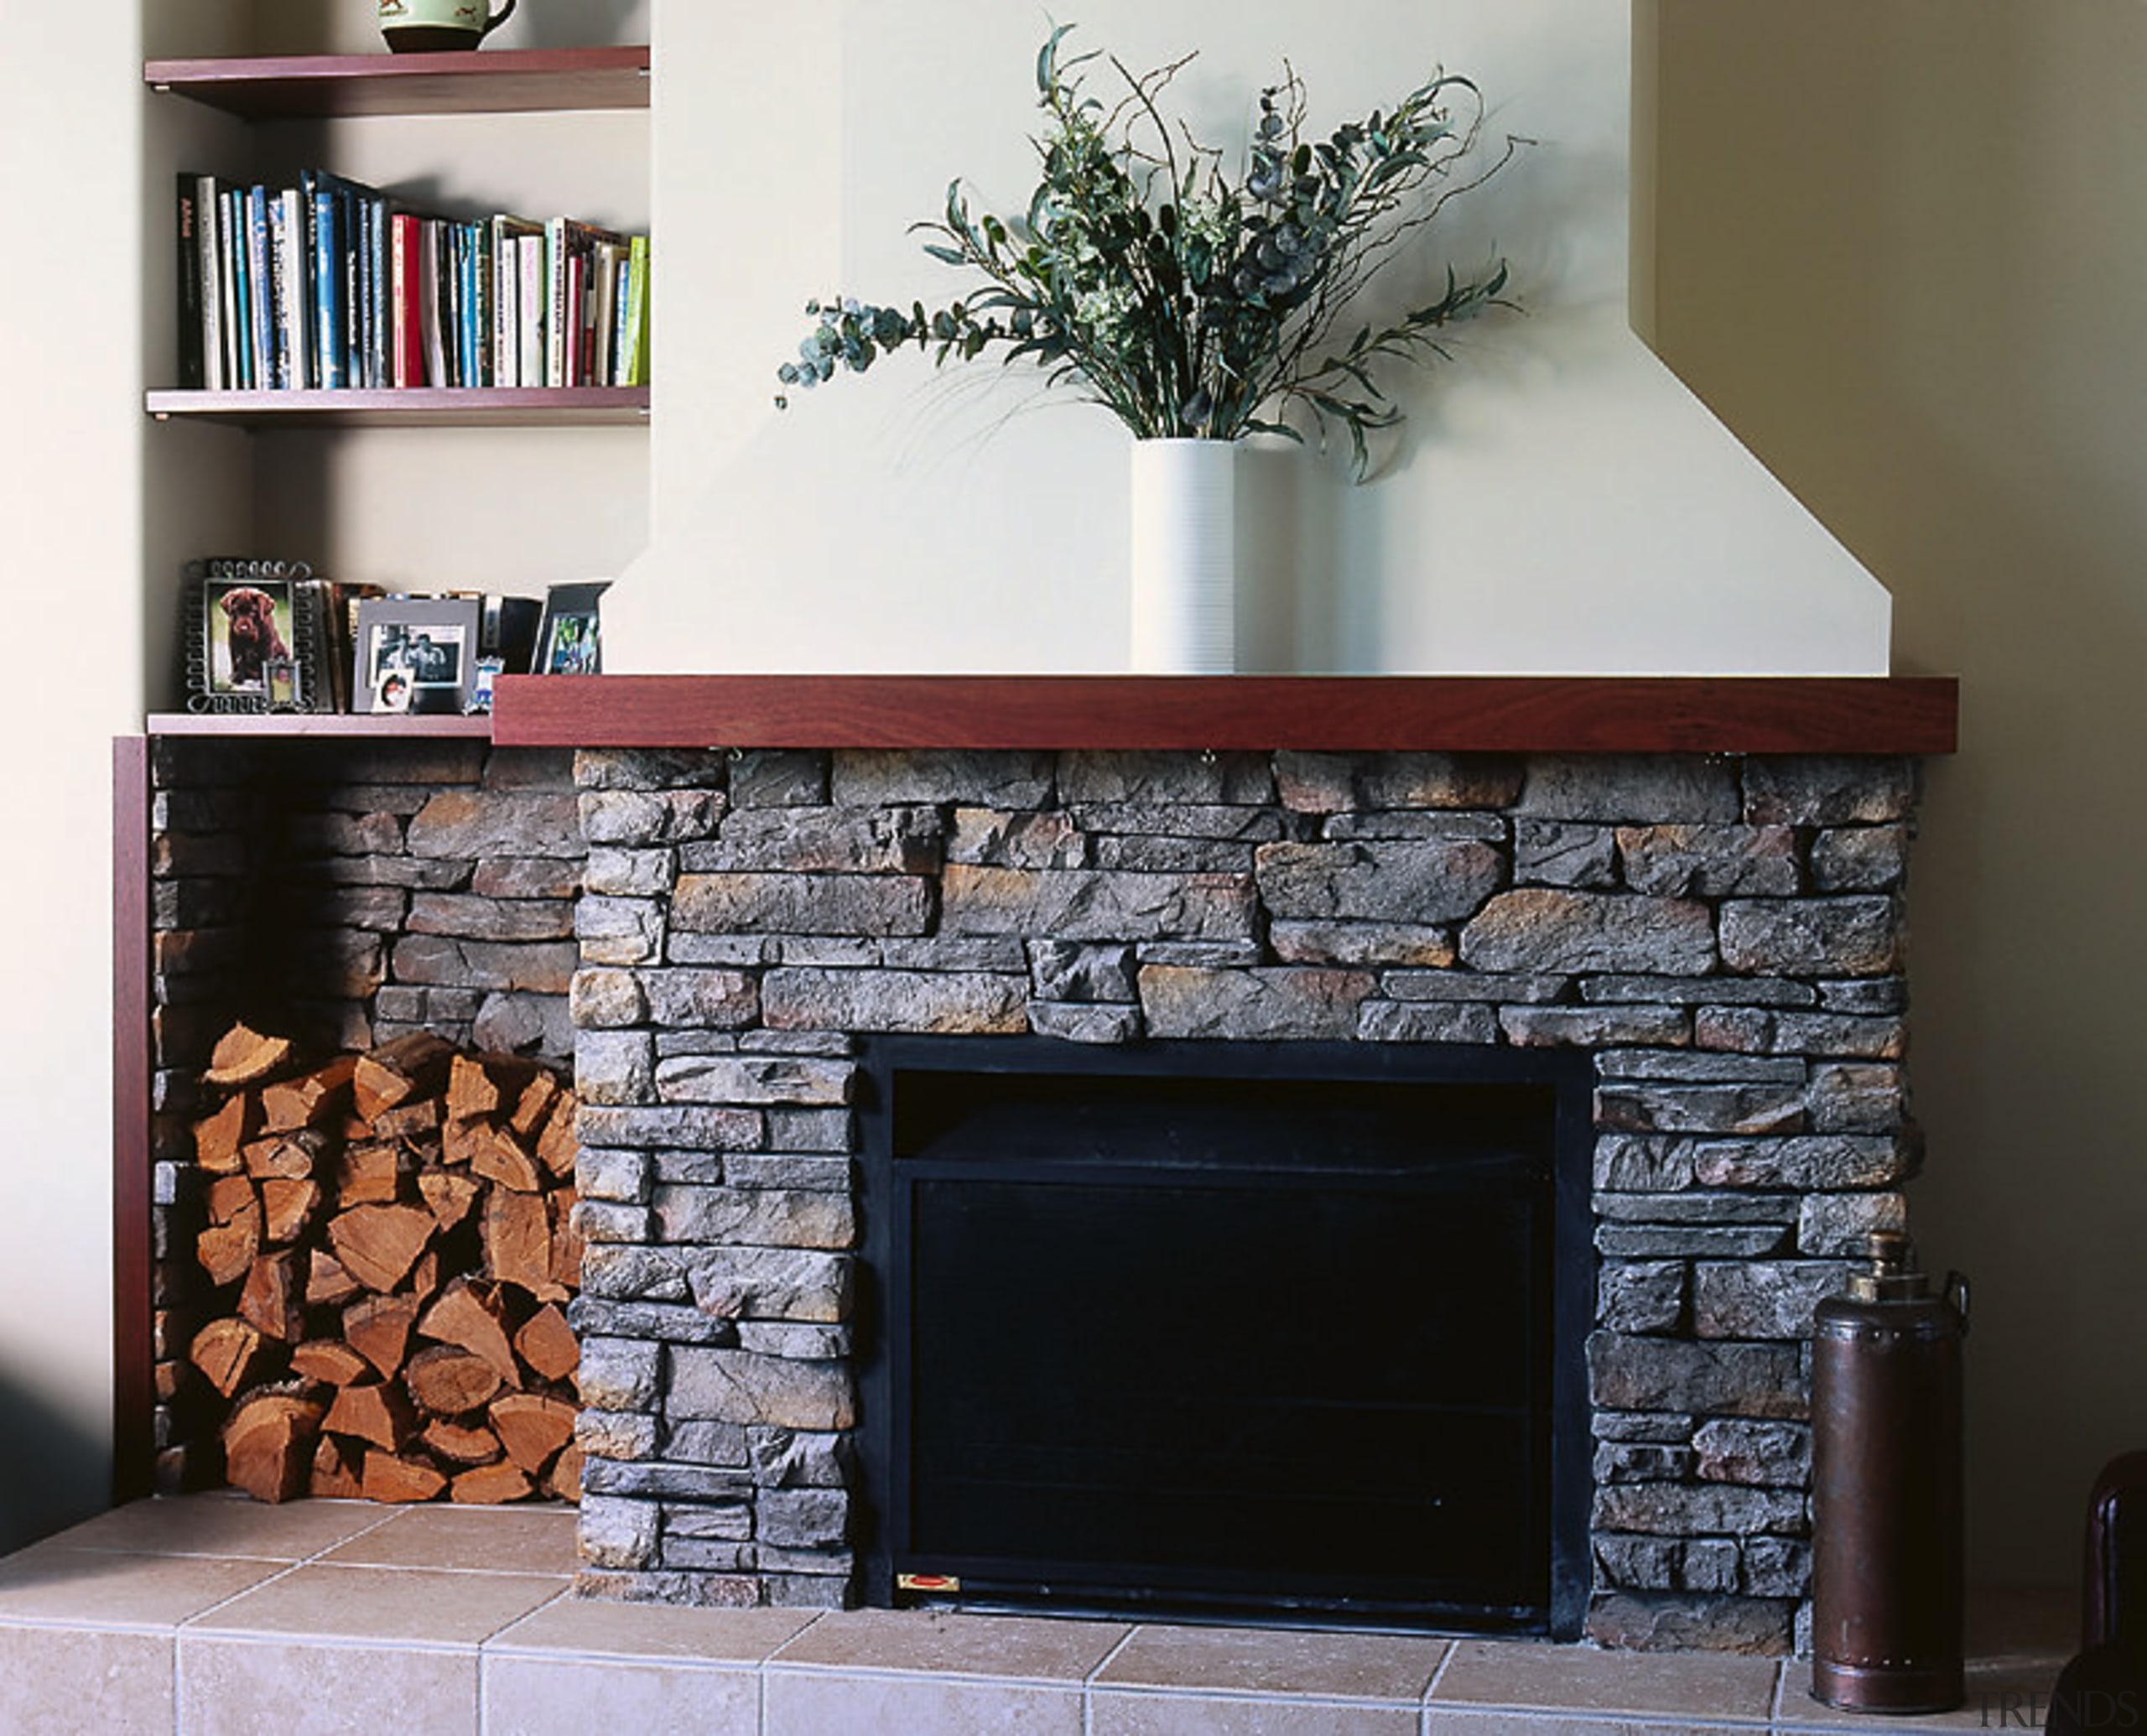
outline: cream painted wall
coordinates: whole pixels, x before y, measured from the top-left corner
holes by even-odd
[[[1042,8],[933,3],[892,9],[826,0],[772,10],[666,0],[658,8],[657,226],[660,236],[653,548],[606,602],[612,668],[1105,669],[1125,666],[1123,436],[1104,413],[972,369],[935,376],[913,353],[776,413],[772,369],[803,334],[808,296],[945,297],[961,279],[922,257],[907,225],[937,210],[955,172],[1001,209],[1022,204],[1032,180],[1032,57],[1047,26]],[[1506,252],[1529,316],[1479,322],[1458,337],[1458,360],[1411,383],[1411,426],[1389,477],[1352,489],[1339,465],[1256,454],[1262,543],[1293,555],[1299,578],[1274,627],[1244,645],[1252,667],[1391,670],[1881,672],[1888,666],[1888,600],[1631,335],[1625,323],[1628,24],[1621,0],[1351,0],[1318,29],[1285,0],[1100,0],[1080,8],[1079,38],[1143,68],[1201,49],[1172,95],[1204,138],[1241,138],[1253,95],[1288,53],[1324,126],[1390,101],[1443,63],[1479,79],[1498,104],[1492,127],[1539,141],[1485,190],[1452,208],[1450,245],[1463,265]]]
[[[1893,590],[1901,663],[1963,677],[1962,752],[1934,768],[1913,874],[1914,1083],[1930,1154],[1910,1202],[1928,1259],[1970,1273],[1978,1302],[1969,1348],[1972,1568],[1981,1578],[2070,1583],[2089,1481],[2103,1459],[2147,1444],[2147,1166],[2142,1158],[2139,1010],[2147,954],[2139,888],[2147,839],[2138,767],[2146,762],[2147,353],[2139,320],[2147,299],[2147,118],[2137,91],[2147,54],[2147,8],[2101,0],[1659,0],[1661,96],[1656,310],[1661,352]]]
[[[8,408],[0,423],[0,522],[8,528],[14,652],[0,699],[0,728],[9,744],[13,846],[0,859],[0,905],[9,918],[7,980],[0,1003],[0,1550],[96,1510],[107,1499],[110,1406],[109,897],[110,739],[131,726],[139,705],[140,336],[131,288],[139,256],[139,55],[133,6],[45,6],[0,0],[0,207],[18,214],[18,240],[49,245],[44,268],[0,271],[0,370]]]

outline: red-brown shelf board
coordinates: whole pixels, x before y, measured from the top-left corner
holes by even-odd
[[[1037,749],[1157,749],[1947,755],[1957,748],[1957,683],[1953,678],[1627,678],[1349,676],[619,675],[503,677],[496,693],[493,736],[502,745],[576,746]]]
[[[143,63],[145,83],[250,120],[358,116],[528,112],[647,108],[649,102],[650,51],[647,45],[540,49],[500,49],[433,53],[155,60]]]
[[[151,736],[221,736],[269,739],[289,737],[413,738],[418,737],[490,737],[492,720],[487,715],[380,715],[331,713],[218,714],[166,713],[148,715],[145,732]]]
[[[536,426],[624,426],[646,424],[650,406],[647,387],[585,387],[560,388],[500,388],[299,389],[259,391],[154,390],[145,394],[145,408],[159,421],[177,417],[250,427]]]

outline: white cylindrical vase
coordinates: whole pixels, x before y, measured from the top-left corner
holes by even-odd
[[[1136,439],[1131,444],[1131,668],[1136,673],[1231,673],[1235,660],[1235,442],[1206,439]]]

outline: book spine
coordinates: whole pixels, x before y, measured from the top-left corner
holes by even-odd
[[[310,338],[310,308],[312,298],[307,266],[309,252],[304,202],[295,189],[283,189],[276,196],[283,221],[279,249],[286,288],[283,332],[291,385],[303,390],[316,384]]]
[[[487,226],[473,221],[470,226],[470,269],[473,283],[474,322],[473,342],[477,361],[477,384],[489,388],[496,383],[496,335],[494,309],[495,295]]]
[[[323,388],[341,389],[350,386],[341,336],[344,324],[341,294],[343,283],[336,196],[332,188],[316,179],[312,190],[314,251],[313,273],[318,381]]]
[[[491,287],[491,383],[503,387],[514,386],[518,377],[514,350],[517,335],[517,294],[519,278],[513,266],[512,233],[504,217],[495,216],[490,226],[486,258],[487,276]]]
[[[341,280],[340,303],[341,325],[338,340],[343,351],[346,381],[353,388],[365,386],[361,338],[363,325],[362,284],[360,267],[361,220],[356,193],[349,184],[339,181],[336,187],[338,260]]]
[[[369,363],[375,385],[384,387],[390,383],[392,364],[392,306],[388,262],[390,211],[386,196],[375,193],[367,196],[372,219],[369,257],[372,319]]]
[[[287,323],[291,299],[290,287],[285,268],[285,235],[283,209],[279,200],[271,197],[266,200],[267,252],[271,349],[269,382],[278,390],[289,390],[292,386],[287,339]]]
[[[411,212],[395,212],[391,218],[392,325],[393,344],[392,385],[402,389],[425,384],[424,361],[418,305],[418,216]]]
[[[545,384],[546,310],[544,274],[545,243],[541,232],[520,236],[517,246],[520,278],[519,293],[521,329],[518,346],[518,383],[524,387],[540,387]]]
[[[566,386],[569,350],[567,324],[569,296],[566,219],[557,218],[548,221],[545,227],[546,304],[546,365],[544,385],[555,387]]]
[[[229,276],[231,317],[227,324],[226,349],[234,389],[245,390],[253,387],[249,287],[245,262],[244,229],[245,200],[241,189],[231,188],[220,191],[224,266]]]
[[[246,190],[246,236],[252,378],[257,389],[268,389],[275,384],[276,352],[272,272],[268,233],[267,189],[258,184]]]
[[[377,226],[377,213],[372,200],[362,193],[353,193],[352,199],[356,217],[356,252],[357,320],[355,335],[356,351],[356,378],[366,388],[377,387],[380,382],[375,364],[374,340],[377,324],[373,242]]]
[[[216,177],[205,174],[195,177],[197,234],[202,301],[200,337],[205,390],[221,390],[227,383],[223,362],[223,285],[220,270],[218,197]]]
[[[450,384],[441,325],[440,288],[440,219],[428,217],[421,221],[418,234],[418,302],[421,337],[429,382],[436,387]]]
[[[632,291],[628,310],[627,361],[622,382],[632,387],[648,384],[648,341],[651,298],[652,250],[649,236],[636,236],[630,242],[630,257],[632,268]]]
[[[175,343],[178,384],[181,389],[202,389],[205,382],[200,241],[196,176],[184,171],[176,179],[176,277]]]

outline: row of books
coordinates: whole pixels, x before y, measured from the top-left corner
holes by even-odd
[[[648,382],[650,241],[563,216],[540,221],[505,214],[460,220],[413,210],[375,188],[324,170],[304,170],[294,188],[247,185],[205,174],[180,173],[177,190],[179,385],[213,390],[631,386]]]

